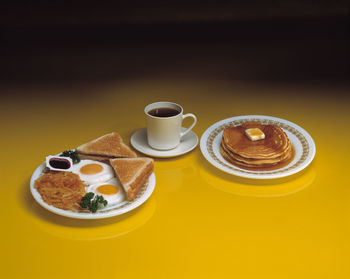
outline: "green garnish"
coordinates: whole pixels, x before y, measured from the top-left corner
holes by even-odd
[[[63,152],[60,154],[60,156],[69,157],[72,159],[73,163],[74,164],[79,163],[81,159],[80,158],[78,153],[76,152],[78,151],[72,150],[68,150]]]
[[[109,203],[103,198],[103,196],[98,195],[94,196],[96,195],[92,192],[88,192],[90,193],[85,194],[82,198],[80,205],[83,208],[88,208],[91,212],[95,213],[99,207],[100,204],[104,206],[105,206]]]

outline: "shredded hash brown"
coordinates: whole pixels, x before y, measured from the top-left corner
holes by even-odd
[[[85,187],[83,183],[80,179],[78,175],[71,172],[52,172],[44,174],[38,178],[35,182],[35,187],[38,191],[46,203],[54,206],[61,209],[68,210],[77,211],[81,209],[80,204],[82,198],[85,194]]]

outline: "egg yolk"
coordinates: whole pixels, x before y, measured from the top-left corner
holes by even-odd
[[[102,185],[97,188],[97,191],[102,194],[107,195],[112,195],[118,193],[119,190],[118,187],[114,186],[115,185],[105,184],[107,185]]]
[[[80,172],[83,174],[85,174],[89,175],[98,173],[102,171],[103,169],[103,167],[101,165],[97,164],[87,164],[80,168]]]

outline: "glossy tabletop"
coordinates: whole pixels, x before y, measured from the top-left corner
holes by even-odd
[[[285,83],[238,81],[229,78],[171,75],[162,75],[160,70],[158,74],[118,78],[98,82],[88,80],[71,83],[49,83],[17,84],[1,86],[3,96],[0,106],[1,136],[1,190],[2,196],[1,221],[1,278],[233,278],[347,278],[349,274],[350,193],[349,172],[349,157],[350,121],[348,88],[343,86],[290,82]],[[194,113],[199,120],[193,131],[200,137],[209,126],[220,120],[234,116],[254,114],[275,116],[288,120],[304,128],[315,139],[316,155],[312,163],[301,173],[281,179],[260,181],[239,178],[220,171],[207,162],[198,146],[187,154],[172,158],[155,158],[156,185],[153,194],[142,206],[126,214],[101,220],[78,220],[56,215],[42,208],[32,197],[29,188],[29,181],[33,172],[44,160],[46,156],[70,149],[106,133],[118,131],[129,145],[131,136],[137,130],[145,127],[144,107],[151,102],[165,100],[181,104],[186,112]],[[184,126],[191,124],[185,121]]]

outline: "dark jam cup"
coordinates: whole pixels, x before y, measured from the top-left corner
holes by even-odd
[[[71,170],[73,166],[73,162],[71,158],[70,157],[56,156],[51,156],[51,155],[46,157],[46,165],[50,170],[59,171],[69,171]]]

